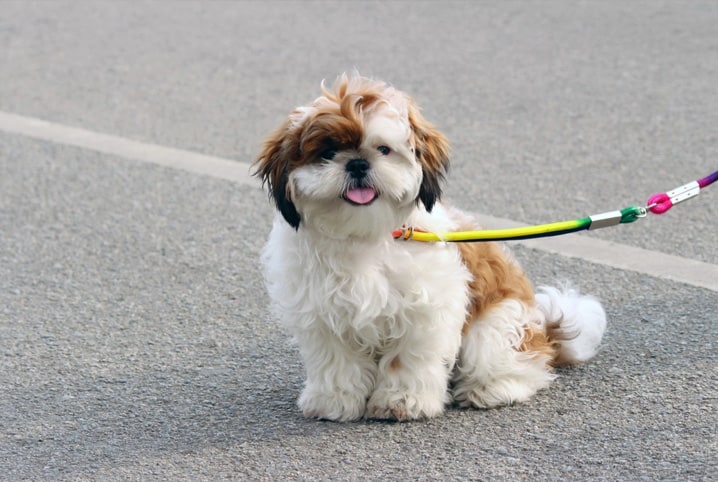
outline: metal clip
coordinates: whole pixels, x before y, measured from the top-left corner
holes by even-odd
[[[693,182],[686,184],[667,193],[669,197],[674,205],[678,203],[686,200],[698,195],[700,191],[700,187],[697,181],[693,181]]]
[[[588,229],[593,230],[616,225],[620,223],[622,218],[622,214],[621,211],[612,211],[590,216],[591,223]]]
[[[394,231],[394,238],[397,239],[409,240],[413,237],[414,229],[415,228],[411,227],[402,226],[402,228],[398,230]]]
[[[693,181],[666,193],[661,193],[655,194],[648,199],[647,207],[653,214],[662,214],[670,209],[674,205],[698,195],[700,191],[700,186],[697,181]]]

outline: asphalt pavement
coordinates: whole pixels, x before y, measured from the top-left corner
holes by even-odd
[[[648,269],[648,262],[686,260],[710,276],[718,267],[718,185],[663,215],[569,239],[596,251],[640,248],[647,264],[626,269],[556,249],[513,244],[515,254],[537,284],[568,280],[602,300],[609,316],[609,329],[597,358],[582,366],[560,370],[556,383],[527,403],[495,410],[448,409],[445,417],[412,423],[364,422],[341,424],[304,419],[295,404],[304,379],[298,352],[270,313],[257,260],[274,212],[258,181],[222,173],[206,175],[200,167],[230,160],[244,173],[266,135],[292,108],[317,96],[320,81],[354,69],[386,80],[417,98],[426,116],[443,129],[453,144],[453,164],[446,191],[449,201],[474,213],[529,223],[557,221],[642,203],[653,193],[668,190],[718,170],[718,4],[709,1],[563,2],[392,2],[0,1],[0,111],[29,125],[46,121],[44,133],[32,134],[0,120],[0,480],[717,480],[718,454],[718,292],[686,276],[679,283]],[[166,149],[162,163],[144,152]],[[83,135],[65,135],[64,127],[82,128]]]

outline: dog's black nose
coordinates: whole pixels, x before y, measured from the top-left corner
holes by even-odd
[[[346,171],[350,174],[352,178],[359,179],[365,178],[370,168],[370,165],[368,161],[362,158],[355,158],[348,161],[346,165]]]

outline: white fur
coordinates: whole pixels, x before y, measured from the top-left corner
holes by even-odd
[[[589,296],[581,295],[575,290],[567,287],[562,290],[554,287],[541,286],[536,295],[537,304],[548,320],[560,323],[560,330],[568,339],[561,342],[560,351],[560,358],[566,363],[579,363],[587,361],[597,353],[601,341],[607,325],[605,312],[598,300]]]

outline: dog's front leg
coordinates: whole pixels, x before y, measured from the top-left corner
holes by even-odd
[[[434,417],[443,413],[445,405],[448,401],[447,387],[449,375],[449,369],[439,357],[431,356],[422,359],[408,355],[391,355],[382,361],[377,386],[368,403],[366,416],[370,418],[403,421]]]
[[[368,403],[366,417],[371,418],[404,421],[433,417],[442,414],[450,398],[448,392],[448,382],[460,340],[459,331],[453,333],[449,330],[423,330],[419,327],[399,342],[396,348],[385,355],[379,362],[376,387]]]
[[[370,357],[351,349],[338,336],[321,329],[306,331],[299,335],[301,348],[307,376],[304,389],[297,403],[306,417],[338,421],[348,421],[360,419],[364,416],[367,399],[373,388],[376,374],[376,364]]]

